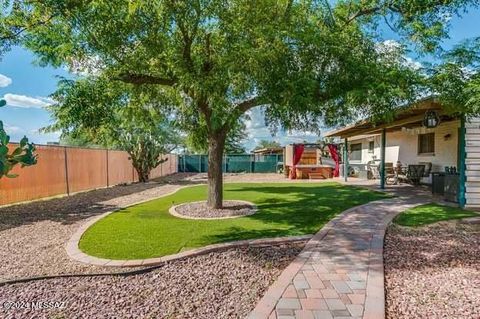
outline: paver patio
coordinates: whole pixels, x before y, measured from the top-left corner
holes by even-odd
[[[381,319],[385,317],[384,275],[383,264],[383,240],[388,223],[399,213],[412,207],[428,202],[428,197],[420,196],[406,196],[371,203],[346,211],[331,221],[311,239],[300,255],[287,267],[250,314],[249,319],[330,319],[334,318],[343,319],[351,318]]]

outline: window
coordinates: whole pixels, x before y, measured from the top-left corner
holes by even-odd
[[[433,155],[435,152],[435,134],[433,133],[428,133],[426,134],[420,134],[418,137],[418,154],[429,154]]]
[[[360,143],[356,144],[351,144],[350,147],[350,152],[351,150],[350,156],[350,160],[357,161],[361,161],[362,159],[362,144]]]
[[[368,150],[369,153],[374,153],[374,149],[375,145],[374,146],[374,141],[370,141],[369,143]]]

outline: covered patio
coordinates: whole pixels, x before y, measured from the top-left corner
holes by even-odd
[[[427,98],[416,103],[399,108],[392,121],[375,122],[368,120],[363,120],[354,124],[329,132],[324,136],[339,138],[343,146],[341,174],[345,182],[351,177],[356,177],[367,180],[383,189],[404,184],[410,184],[416,186],[427,185],[432,193],[444,197],[445,200],[456,203],[463,207],[466,202],[466,135],[466,120],[461,116],[447,113],[438,101],[433,98]],[[471,204],[478,204],[474,199]]]

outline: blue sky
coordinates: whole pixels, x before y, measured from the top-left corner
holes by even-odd
[[[57,76],[70,76],[65,69],[56,69],[49,67],[39,67],[34,64],[35,58],[31,53],[21,48],[14,48],[11,52],[7,53],[0,62],[0,96],[7,100],[7,106],[0,109],[0,118],[4,123],[7,132],[11,135],[12,141],[18,141],[26,134],[34,143],[43,144],[50,141],[58,141],[59,134],[55,133],[43,134],[38,132],[38,129],[49,124],[51,120],[49,114],[43,107],[51,102],[47,97],[56,90]],[[255,109],[250,113],[251,120],[247,122],[247,126],[249,138],[245,142],[246,150],[251,150],[260,139],[275,140],[283,144],[295,142],[300,142],[304,140],[311,141],[316,141],[319,137],[311,133],[305,132],[281,132],[272,137],[269,131],[265,126],[261,109]],[[450,38],[445,40],[443,46],[447,49],[462,40],[472,37],[480,36],[480,9],[472,9],[462,17],[453,17],[451,21]],[[384,34],[385,39],[395,39],[395,35],[387,30]]]

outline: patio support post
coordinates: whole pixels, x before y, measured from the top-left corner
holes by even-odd
[[[386,130],[385,127],[382,131],[381,140],[381,154],[380,173],[380,187],[381,189],[385,189],[385,179],[386,175],[385,168],[386,145]]]
[[[465,134],[466,136],[465,122],[466,120],[465,115],[461,115],[460,127],[459,146],[459,157],[458,161],[459,167],[458,166],[459,176],[459,186],[458,193],[459,207],[464,208],[466,204],[466,149]]]
[[[348,138],[345,138],[344,141],[344,150],[343,154],[344,172],[344,179],[346,183],[348,180]]]

